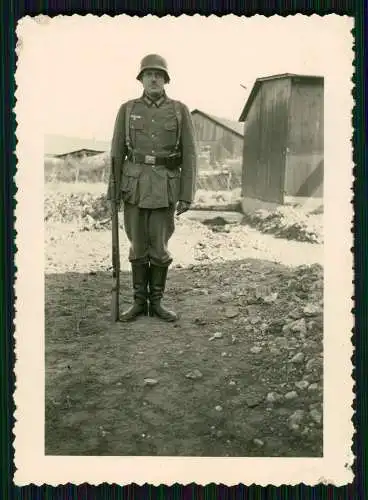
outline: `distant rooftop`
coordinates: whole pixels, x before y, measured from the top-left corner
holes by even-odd
[[[53,134],[45,135],[44,144],[44,154],[47,156],[60,156],[69,154],[84,150],[96,151],[96,153],[101,153],[109,151],[110,147],[110,142],[86,138],[73,137]]]
[[[244,123],[238,121],[226,119],[209,114],[198,109],[194,109],[190,114],[200,114],[205,117],[223,127],[228,130],[233,132],[240,137],[243,137],[244,133]]]
[[[282,74],[271,75],[266,77],[257,78],[255,82],[239,118],[239,121],[243,122],[245,121],[252,104],[257,94],[260,87],[264,82],[273,80],[282,79],[288,79],[321,82],[323,85],[324,79],[322,76],[308,75],[297,74],[291,73],[286,73]]]

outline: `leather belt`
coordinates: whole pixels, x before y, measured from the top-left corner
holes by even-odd
[[[143,155],[145,154],[131,152],[127,156],[129,161],[133,163],[149,165],[154,166],[165,166],[168,168],[173,168],[178,167],[181,163],[181,158],[178,154],[170,157],[163,157],[151,155]]]

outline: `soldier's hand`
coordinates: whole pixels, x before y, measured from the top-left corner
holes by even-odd
[[[191,205],[191,203],[184,201],[179,201],[177,207],[176,215],[179,216],[183,213],[189,210]]]

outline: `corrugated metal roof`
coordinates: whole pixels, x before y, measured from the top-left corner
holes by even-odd
[[[241,137],[243,137],[244,133],[244,124],[239,121],[231,120],[211,115],[202,111],[198,109],[194,109],[191,113],[192,115],[196,113],[201,115],[205,117],[232,132]]]
[[[95,151],[101,153],[106,152],[110,150],[110,142],[92,139],[73,137],[60,135],[46,134],[44,140],[44,153],[48,156],[58,156],[68,154],[82,150],[86,150]]]
[[[262,83],[267,81],[279,79],[290,79],[311,80],[320,81],[322,84],[324,80],[323,76],[310,75],[306,75],[290,73],[280,74],[272,75],[265,77],[258,78],[255,82],[239,118],[239,121],[245,121],[252,104],[255,98]]]

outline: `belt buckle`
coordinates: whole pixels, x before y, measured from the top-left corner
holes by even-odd
[[[156,160],[155,156],[149,155],[145,155],[144,162],[147,164],[151,165],[155,165],[156,161]]]

